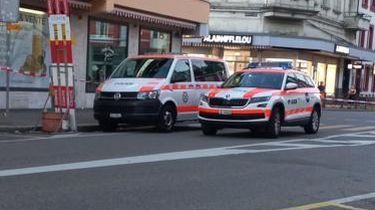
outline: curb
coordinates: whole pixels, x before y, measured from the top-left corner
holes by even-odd
[[[42,129],[42,127],[40,126],[36,127],[32,126],[0,126],[0,132],[7,133],[26,133],[32,131],[41,131]],[[88,132],[97,131],[99,130],[99,126],[95,124],[90,124],[86,125],[78,125],[78,132]]]

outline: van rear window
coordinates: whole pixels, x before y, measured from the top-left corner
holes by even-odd
[[[173,59],[163,58],[143,58],[139,59],[127,59],[119,65],[110,78],[166,78],[172,63],[173,63]]]

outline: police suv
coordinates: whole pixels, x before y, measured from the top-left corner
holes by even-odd
[[[109,79],[98,87],[94,103],[94,116],[103,130],[108,131],[115,130],[119,123],[136,124],[147,124],[156,125],[159,130],[164,131],[171,131],[177,121],[197,120],[198,110],[198,105],[202,94],[221,85],[224,80],[227,79],[227,64],[222,60],[181,55],[145,55],[143,56],[130,57],[126,59],[118,66]]]
[[[202,96],[199,108],[199,118],[202,125],[202,130],[205,135],[215,135],[219,129],[228,128],[249,128],[254,132],[258,132],[262,131],[270,137],[275,138],[279,136],[281,130],[281,126],[302,126],[307,134],[312,134],[317,133],[319,129],[322,110],[321,107],[321,100],[319,91],[310,77],[301,72],[292,70],[260,69],[250,69],[238,72],[233,75],[219,88],[213,90]]]

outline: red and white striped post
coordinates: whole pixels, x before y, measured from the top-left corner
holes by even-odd
[[[62,127],[67,127],[76,132],[77,129],[75,117],[75,106],[76,108],[74,89],[74,75],[71,34],[68,0],[48,0],[49,29],[50,37],[50,46],[52,66],[51,64],[50,71],[52,79],[52,86],[54,98],[54,106],[56,112],[66,113],[65,115],[69,120],[65,122],[69,125]]]

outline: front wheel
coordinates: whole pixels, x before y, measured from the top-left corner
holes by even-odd
[[[174,108],[170,105],[165,105],[161,110],[161,111],[159,115],[159,120],[157,125],[157,129],[162,132],[169,132],[173,131],[176,120],[176,116]]]
[[[315,109],[314,109],[310,117],[308,124],[305,125],[304,128],[306,134],[315,134],[319,131],[320,125],[320,116],[317,110]]]
[[[209,136],[215,136],[217,133],[218,129],[215,127],[209,125],[203,124],[202,125],[202,131],[204,135]]]
[[[281,132],[281,116],[282,116],[279,108],[277,107],[273,109],[272,112],[269,122],[269,125],[267,126],[266,133],[268,137],[273,138],[278,138]]]

